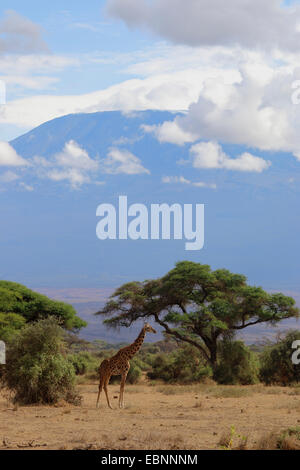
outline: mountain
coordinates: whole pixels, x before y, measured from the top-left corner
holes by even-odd
[[[130,343],[135,340],[144,324],[144,322],[136,322],[129,328],[124,328],[115,330],[107,328],[103,323],[103,318],[100,316],[96,316],[93,314],[103,306],[96,302],[88,302],[86,303],[72,304],[80,317],[88,323],[87,327],[81,330],[79,336],[84,339],[90,341],[100,339],[112,344],[125,342],[126,343]],[[153,325],[158,332],[156,335],[152,334],[147,335],[146,342],[155,342],[163,339],[163,335],[161,333],[161,327],[154,325],[152,320]]]
[[[299,176],[299,165],[292,156],[268,153],[220,142],[222,150],[233,160],[248,150],[273,164],[263,172],[240,171],[218,168],[200,168],[195,157],[194,143],[175,145],[164,141],[165,134],[157,134],[157,127],[176,118],[171,112],[147,111],[128,114],[113,112],[69,115],[49,121],[12,141],[11,145],[28,164],[0,175],[0,214],[1,220],[0,243],[0,278],[19,282],[33,288],[95,288],[116,287],[125,282],[155,278],[168,272],[177,261],[185,259],[208,264],[214,269],[223,268],[246,275],[251,283],[270,290],[299,295],[299,274],[300,254],[299,243],[300,219],[294,215],[298,213],[300,186],[292,182]],[[117,212],[119,195],[128,196],[128,204],[141,203],[150,211],[151,204],[180,204],[205,205],[205,247],[198,251],[186,251],[185,240],[166,240],[99,240],[96,236],[97,217],[96,210],[101,203],[113,204]],[[174,130],[167,127],[162,128],[170,135]]]
[[[143,137],[144,139],[144,133],[141,129],[141,125],[146,124],[150,126],[159,124],[163,122],[174,118],[174,114],[166,112],[155,111],[141,112],[129,114],[123,114],[120,112],[105,112],[73,114],[54,119],[9,142],[23,158],[30,158],[36,156],[49,157],[61,151],[67,141],[74,140],[88,152],[90,156],[94,157],[101,154],[104,158],[107,149],[114,145],[125,144],[131,147]]]

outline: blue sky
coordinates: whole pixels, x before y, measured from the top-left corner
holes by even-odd
[[[258,282],[269,288],[297,292],[300,279],[297,268],[299,259],[297,207],[299,203],[300,163],[300,104],[297,104],[300,75],[300,11],[299,2],[261,1],[230,0],[226,2],[219,0],[188,2],[181,0],[92,0],[87,3],[55,0],[50,2],[3,0],[0,9],[0,79],[6,83],[7,103],[0,108],[0,204],[4,228],[1,237],[6,266],[1,276],[32,285],[94,287],[102,283],[118,283],[117,270],[122,278],[155,276],[171,268],[179,256],[204,261],[216,267],[223,266],[245,272],[253,282]],[[119,191],[129,194],[133,203],[135,193],[141,202],[151,202],[153,187],[163,202],[182,201],[207,203],[208,238],[204,251],[195,255],[187,254],[174,244],[149,245],[143,265],[138,264],[144,250],[143,244],[132,245],[122,259],[123,245],[111,249],[113,262],[100,253],[92,262],[90,248],[74,259],[70,250],[78,251],[81,240],[94,248],[100,246],[94,237],[95,211],[98,202],[115,201]],[[74,113],[117,111],[129,116],[146,109],[173,112],[162,120],[146,117],[127,131],[122,119],[118,120],[112,140],[103,144],[95,138],[93,142],[69,133],[54,151],[43,151],[42,143],[31,152],[26,145],[17,148],[8,142],[50,120]],[[71,241],[68,247],[55,241],[57,223]],[[73,234],[83,218],[87,224],[80,233]],[[63,226],[64,214],[74,215],[68,226]],[[43,217],[44,208],[52,216],[48,225]],[[96,258],[107,275],[97,273]],[[43,252],[46,257],[47,275],[41,260]],[[56,128],[48,133],[59,141]],[[58,258],[65,265],[56,272]],[[219,14],[212,15],[208,2]],[[72,201],[81,209],[77,214]],[[78,273],[84,264],[85,275]]]
[[[49,49],[49,54],[65,58],[71,64],[56,69],[54,66],[49,75],[57,80],[54,84],[41,91],[48,94],[58,94],[67,95],[93,92],[121,82],[133,76],[125,71],[127,61],[126,56],[135,53],[140,50],[151,48],[155,38],[136,32],[132,32],[123,24],[108,17],[104,10],[105,0],[91,0],[87,9],[85,4],[81,2],[65,1],[55,1],[47,5],[30,0],[25,3],[21,1],[2,2],[0,10],[0,17],[4,15],[7,10],[13,10],[42,27],[42,35]],[[7,100],[35,95],[37,91],[20,86],[11,86],[7,83]],[[19,130],[10,129],[7,135],[1,131],[0,138],[5,139],[20,134]],[[124,67],[120,68],[120,64],[116,58],[119,54],[124,56]],[[47,71],[43,75],[47,75]]]

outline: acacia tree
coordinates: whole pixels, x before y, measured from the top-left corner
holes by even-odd
[[[115,328],[122,327],[128,327],[134,322],[140,319],[146,320],[153,318],[162,328],[164,332],[182,342],[191,344],[196,347],[208,363],[215,369],[217,362],[218,341],[225,336],[259,323],[268,323],[274,325],[284,319],[299,316],[299,311],[295,306],[295,300],[280,293],[274,294],[269,294],[260,287],[249,286],[245,276],[222,269],[212,271],[209,266],[187,261],[176,263],[175,268],[159,279],[140,282],[132,282],[124,284],[115,291],[103,309],[95,314],[111,317],[103,322],[109,327]]]
[[[36,321],[50,317],[54,317],[58,319],[61,326],[66,329],[77,331],[86,326],[86,322],[77,316],[75,309],[70,305],[63,302],[52,300],[45,296],[33,291],[26,287],[17,283],[6,281],[0,281],[0,339],[6,339],[10,334],[24,326],[24,323],[32,323]]]

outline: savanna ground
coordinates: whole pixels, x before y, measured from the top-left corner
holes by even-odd
[[[207,449],[240,448],[252,449],[270,445],[270,433],[277,433],[285,429],[300,426],[300,387],[266,387],[262,385],[244,386],[220,386],[212,384],[186,385],[127,385],[125,389],[125,409],[118,409],[119,385],[109,385],[109,393],[115,410],[109,410],[103,393],[100,409],[96,410],[97,384],[96,383],[79,385],[79,390],[83,398],[81,407],[63,403],[53,406],[16,406],[11,403],[8,394],[2,391],[0,395],[0,449],[122,449],[166,450],[173,449]]]

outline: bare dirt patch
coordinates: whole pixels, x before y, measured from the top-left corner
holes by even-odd
[[[118,405],[119,385],[110,385],[109,391],[115,410],[108,410],[104,396],[102,396],[100,409],[96,410],[97,384],[89,385],[80,385],[79,390],[83,397],[82,405],[78,407],[62,403],[55,406],[13,406],[3,391],[0,395],[0,449],[119,449],[123,450],[130,449],[221,449],[222,437],[234,429],[232,434],[233,447],[245,441],[248,449],[254,448],[265,436],[300,424],[300,400],[299,389],[275,387],[254,386],[240,387],[222,387],[214,385],[174,386],[127,385],[125,391],[125,409],[119,410]]]

